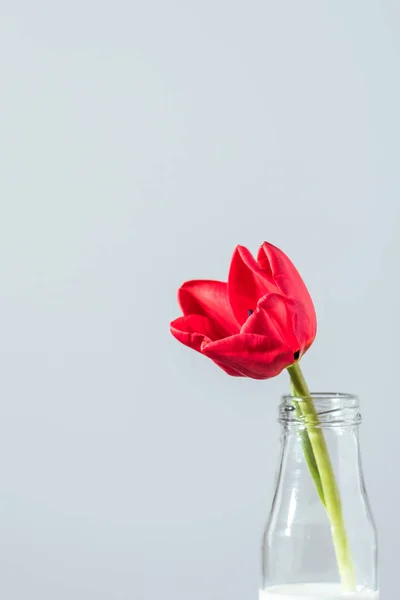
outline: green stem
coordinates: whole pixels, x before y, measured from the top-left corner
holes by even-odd
[[[325,508],[325,502],[323,489],[320,475],[308,432],[307,428],[305,427],[300,429],[300,434],[304,455],[310,472],[315,484],[319,497]],[[298,419],[302,419],[302,411],[299,402],[294,400],[293,403],[295,407],[296,416]],[[296,398],[299,394],[291,380],[291,395]]]
[[[324,504],[331,526],[332,537],[336,555],[340,577],[344,591],[349,592],[355,591],[355,577],[354,566],[343,517],[340,495],[325,438],[319,422],[318,414],[315,407],[306,382],[298,362],[287,368],[296,394],[302,401],[297,403],[304,420],[322,488]],[[313,471],[311,473],[316,482]]]

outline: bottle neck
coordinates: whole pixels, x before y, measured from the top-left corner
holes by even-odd
[[[286,396],[282,398],[279,410],[279,420],[282,424],[284,445],[283,453],[289,465],[292,461],[306,462],[317,486],[317,490],[321,498],[323,485],[321,479],[325,468],[332,468],[338,479],[341,487],[347,480],[354,490],[362,490],[362,473],[360,457],[358,428],[361,421],[361,416],[358,397],[350,394],[323,394],[319,393],[304,397]],[[318,460],[322,457],[316,454],[312,443],[317,436],[317,446],[322,443],[326,448],[324,456],[329,456],[329,464]],[[313,465],[314,457],[317,464]]]
[[[362,494],[364,487],[359,438],[359,426],[355,424],[354,425],[318,426],[323,432],[326,443],[329,449],[329,454],[333,469],[340,489],[346,488],[347,493]],[[293,423],[282,423],[282,444],[281,477],[285,477],[287,486],[290,478],[298,479],[303,478],[308,479],[310,475],[309,471],[306,467],[302,435],[305,429],[305,424]],[[310,493],[314,494],[314,490],[310,486]]]

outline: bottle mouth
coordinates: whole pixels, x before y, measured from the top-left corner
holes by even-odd
[[[288,395],[282,397],[279,409],[279,422],[284,423],[303,425],[309,424],[315,426],[347,426],[358,425],[362,420],[360,409],[359,399],[356,395],[347,393],[335,393],[311,393],[310,396],[303,397]]]

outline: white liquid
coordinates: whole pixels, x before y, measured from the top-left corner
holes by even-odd
[[[343,599],[354,600],[362,599],[367,600],[379,600],[379,593],[364,588],[352,593],[343,593],[339,584],[310,584],[295,584],[276,586],[260,590],[259,600],[345,600]]]

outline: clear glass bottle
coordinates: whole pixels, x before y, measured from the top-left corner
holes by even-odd
[[[282,428],[282,447],[275,493],[268,522],[263,539],[262,562],[262,587],[259,598],[285,600],[293,597],[310,600],[333,599],[342,598],[344,594],[341,584],[335,555],[330,522],[309,469],[303,449],[304,434],[307,424],[301,410],[295,410],[304,399],[285,396],[281,401],[279,418]],[[318,426],[324,434],[341,499],[342,512],[355,571],[357,590],[350,598],[378,598],[377,561],[377,536],[364,482],[360,454],[358,429],[361,421],[358,398],[354,395],[340,394],[313,394],[312,398],[318,417]]]

